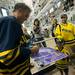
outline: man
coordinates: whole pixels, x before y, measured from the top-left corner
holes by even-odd
[[[67,21],[68,17],[66,14],[62,14],[61,17],[62,23],[61,21],[60,28],[58,25],[55,31],[55,34],[57,38],[62,46],[62,50],[65,50],[65,48],[68,52],[68,54],[71,54],[71,59],[74,59],[75,61],[75,49],[74,51],[75,47],[75,26],[71,23],[70,23]],[[64,70],[65,74],[66,75],[68,75],[68,67],[66,63],[66,69],[65,66],[63,70],[60,69],[61,73],[61,75],[64,75],[62,74]],[[74,63],[75,63],[73,60],[71,61]],[[65,64],[64,62],[64,64],[63,67]],[[67,54],[66,52],[65,54]],[[63,42],[64,42],[64,43],[63,44]],[[66,60],[65,59],[65,61],[66,61]],[[68,62],[68,61],[67,60],[67,62]],[[62,64],[62,63],[61,62],[61,64]]]
[[[62,27],[57,26],[55,34],[61,36],[62,36],[62,37],[65,42],[70,41],[75,39],[75,27],[71,22],[70,24],[67,20],[68,18],[66,14],[65,14],[61,15],[62,24],[61,22],[60,26]]]
[[[32,53],[36,53],[38,51],[38,47],[37,46],[31,47],[30,48],[27,44],[27,42],[24,36],[23,35],[22,29],[21,28],[21,24],[26,20],[27,20],[31,12],[31,10],[28,6],[23,3],[17,3],[14,8],[12,15],[13,16],[9,16],[1,18],[0,19],[0,75],[2,74],[3,75],[31,75],[29,66],[30,64],[30,54]]]
[[[55,37],[54,32],[56,21],[55,23],[56,20],[54,15],[52,15],[51,18],[51,25],[52,23],[51,31],[52,37]]]

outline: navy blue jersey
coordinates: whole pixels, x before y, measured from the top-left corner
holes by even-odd
[[[0,73],[3,74],[9,75],[7,74],[14,75],[27,75],[27,72],[31,71],[30,70],[29,66],[30,62],[30,53],[31,53],[30,49],[30,45],[28,41],[25,36],[24,36],[21,28],[21,24],[18,22],[16,18],[12,16],[10,16],[6,17],[0,18]]]
[[[16,18],[12,16],[8,16],[10,17],[6,17],[0,18],[0,51],[2,51],[12,49],[18,46],[20,41],[20,39],[22,35],[21,25],[17,22]]]

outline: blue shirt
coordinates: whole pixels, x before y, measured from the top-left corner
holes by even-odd
[[[18,47],[19,43],[20,45],[20,40],[24,41],[22,39],[23,33],[21,27],[21,25],[14,16],[6,16],[8,17],[4,17],[0,18],[0,52],[2,52],[6,50],[10,50],[15,48]],[[28,54],[29,52],[30,54],[29,45],[28,47],[29,43],[28,45],[25,41],[23,46],[22,44],[22,48],[21,46],[22,50],[24,48],[23,52],[24,51],[27,52],[29,50]],[[24,50],[28,49],[27,50],[27,51]]]

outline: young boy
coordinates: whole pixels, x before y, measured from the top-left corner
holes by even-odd
[[[65,72],[65,75],[68,75],[69,70],[68,65],[69,67],[69,57],[68,57],[66,58],[65,58],[56,62],[56,66],[59,71],[60,71],[61,75],[64,75]],[[58,44],[57,47],[58,45],[58,50],[63,53],[69,55],[70,55],[69,51],[67,49],[63,48],[62,44]]]

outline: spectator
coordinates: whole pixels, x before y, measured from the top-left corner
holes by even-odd
[[[40,26],[40,21],[37,19],[34,20],[34,25],[33,29],[35,36],[35,38],[38,42],[44,40],[43,35],[42,37],[42,32]],[[42,42],[43,46],[46,47],[46,43],[44,42]]]
[[[46,27],[46,29],[44,29],[44,34],[47,39],[49,36],[49,31]]]
[[[30,32],[32,42],[36,41],[35,40],[35,36],[32,30],[31,33]]]

